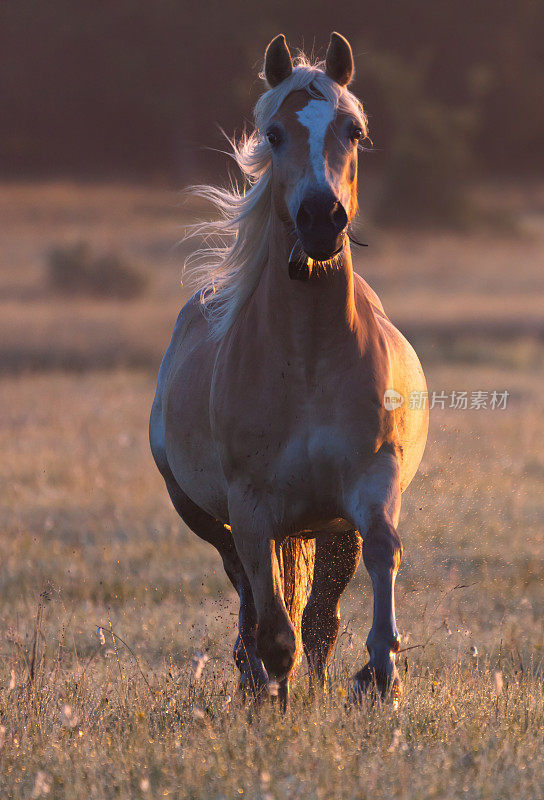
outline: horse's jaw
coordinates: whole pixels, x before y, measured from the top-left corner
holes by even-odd
[[[323,270],[340,266],[341,259],[345,246],[345,236],[342,241],[341,247],[326,260],[316,260],[307,255],[303,249],[299,239],[295,243],[291,251],[288,264],[289,268],[289,277],[294,280],[308,281],[314,269]]]

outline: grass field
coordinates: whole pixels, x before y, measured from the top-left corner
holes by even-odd
[[[544,797],[544,543],[541,526],[544,513],[544,347],[541,336],[544,283],[544,190],[501,191],[500,200],[519,222],[516,233],[371,233],[374,247],[357,262],[397,324],[413,331],[432,391],[509,391],[507,410],[433,409],[427,450],[420,471],[405,496],[400,529],[406,553],[397,584],[397,618],[406,651],[398,658],[406,692],[399,708],[367,701],[359,708],[349,704],[350,677],[365,659],[364,642],[371,623],[371,586],[361,567],[342,602],[343,625],[325,696],[310,700],[302,668],[287,717],[270,708],[243,707],[236,695],[236,670],[231,659],[238,605],[216,554],[178,521],[152,461],[147,442],[147,420],[159,358],[187,289],[178,288],[184,248],[172,251],[188,214],[167,191],[122,187],[85,187],[62,185],[4,186],[0,210],[6,223],[0,243],[0,666],[0,798],[259,798],[263,800],[301,798],[465,798],[533,800]],[[139,261],[152,278],[148,295],[131,303],[60,299],[47,288],[44,265],[48,248],[78,238],[121,251]],[[201,676],[195,675],[193,656],[208,654]]]

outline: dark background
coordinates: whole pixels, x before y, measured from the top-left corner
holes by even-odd
[[[225,148],[218,126],[229,133],[242,128],[262,87],[257,77],[267,41],[283,30],[294,52],[300,46],[323,57],[332,28],[349,37],[356,57],[357,75],[352,89],[362,98],[369,113],[374,150],[371,163],[386,168],[406,148],[413,155],[419,148],[443,161],[451,153],[456,168],[478,170],[480,174],[521,175],[543,170],[542,134],[544,130],[544,3],[533,0],[431,0],[317,3],[310,1],[263,3],[173,0],[2,0],[0,7],[0,93],[2,100],[0,136],[3,170],[7,176],[68,175],[99,177],[159,177],[178,182],[205,176],[218,165],[212,148]]]

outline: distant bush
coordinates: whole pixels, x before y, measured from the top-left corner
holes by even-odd
[[[95,254],[87,242],[80,242],[72,245],[54,248],[48,255],[47,260],[50,285],[54,290],[67,295],[90,295],[98,297],[108,297],[127,300],[140,296],[147,286],[147,278],[134,266],[117,253]]]
[[[471,141],[475,128],[476,116],[472,100],[465,106],[448,105],[431,97],[426,87],[427,67],[424,59],[410,64],[387,52],[370,57],[366,68],[380,95],[392,132],[388,147],[383,192],[376,209],[376,219],[387,224],[436,224],[459,226],[468,222],[470,214],[467,192],[470,165]]]

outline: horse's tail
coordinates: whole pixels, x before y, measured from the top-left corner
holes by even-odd
[[[284,598],[286,607],[295,630],[296,638],[296,655],[293,673],[301,663],[303,651],[301,629],[303,612],[311,588],[313,576],[315,553],[315,540],[311,539],[306,540],[298,538],[287,537],[284,541],[281,549]]]

